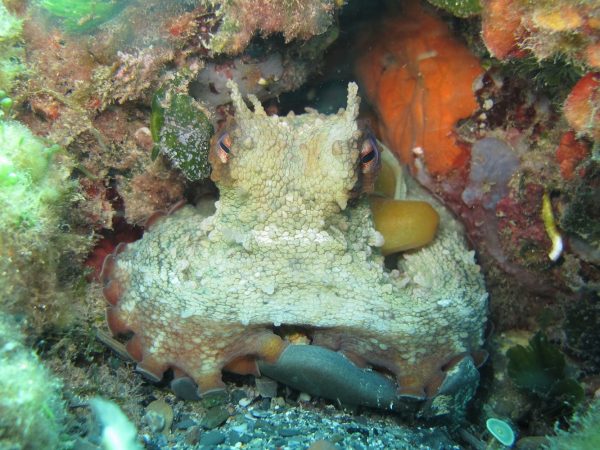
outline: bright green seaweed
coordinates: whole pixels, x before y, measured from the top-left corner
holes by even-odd
[[[72,32],[82,32],[91,30],[116,16],[127,4],[129,0],[40,0],[39,5],[54,17],[60,20],[65,30]]]

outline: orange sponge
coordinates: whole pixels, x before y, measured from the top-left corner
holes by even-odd
[[[458,120],[471,116],[478,106],[472,88],[474,80],[483,72],[478,60],[465,46],[452,36],[445,23],[414,5],[401,16],[385,20],[377,30],[364,44],[366,49],[358,60],[357,72],[368,97],[377,110],[381,123],[383,139],[404,163],[413,162],[413,149],[422,148],[427,169],[434,175],[443,175],[464,165],[469,157],[468,149],[457,145],[453,131]]]

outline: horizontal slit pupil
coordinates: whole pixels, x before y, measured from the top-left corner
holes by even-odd
[[[374,159],[375,155],[375,151],[372,150],[367,153],[367,154],[362,156],[361,158],[361,162],[364,163],[366,163]]]

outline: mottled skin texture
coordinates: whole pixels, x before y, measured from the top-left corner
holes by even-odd
[[[190,205],[158,221],[143,238],[106,263],[106,272],[109,325],[114,333],[135,332],[127,347],[142,369],[159,378],[169,366],[194,379],[203,393],[222,386],[221,369],[254,373],[256,357],[275,361],[286,343],[272,331],[281,324],[304,328],[315,344],[342,351],[358,364],[366,363],[389,370],[397,378],[400,392],[418,395],[434,393],[449,362],[480,348],[486,310],[486,295],[479,269],[460,236],[443,225],[437,239],[427,247],[404,256],[399,271],[387,271],[377,248],[383,237],[374,229],[367,201],[351,192],[360,180],[359,148],[363,138],[356,123],[359,101],[354,84],[350,84],[347,109],[329,117],[312,112],[298,116],[268,117],[254,98],[254,112],[245,105],[235,86],[231,86],[236,115],[226,140],[231,152],[227,156],[216,141],[212,152],[213,178],[221,191],[214,216],[204,217]]]

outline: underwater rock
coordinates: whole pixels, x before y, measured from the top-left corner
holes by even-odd
[[[210,48],[216,53],[238,54],[243,51],[255,33],[259,33],[265,37],[274,33],[282,33],[287,43],[295,39],[306,40],[314,36],[323,34],[334,24],[335,10],[342,6],[343,2],[331,0],[307,0],[300,2],[292,0],[236,0],[225,2],[211,0],[207,2],[218,6],[217,15],[221,20],[218,30],[210,42]]]
[[[347,109],[329,117],[312,112],[288,117],[267,116],[257,98],[250,97],[255,111],[248,110],[235,84],[230,83],[236,113],[235,122],[215,143],[211,152],[212,176],[220,190],[216,213],[208,218],[189,206],[157,220],[140,241],[120,248],[105,260],[103,274],[105,296],[109,303],[108,324],[115,335],[134,331],[126,349],[138,363],[138,369],[154,380],[161,380],[164,371],[174,366],[176,378],[184,376],[195,380],[202,395],[222,388],[221,370],[257,374],[256,359],[275,363],[288,344],[275,332],[279,326],[300,326],[316,345],[342,352],[355,362],[384,368],[394,374],[401,394],[433,398],[453,369],[471,354],[481,364],[480,349],[488,299],[478,267],[450,219],[442,223],[436,240],[422,249],[401,258],[398,272],[386,270],[378,248],[382,243],[381,235],[374,229],[367,200],[353,191],[362,175],[359,159],[361,135],[356,124],[358,102],[356,85],[350,84]],[[466,383],[472,387],[477,383],[471,376]]]

